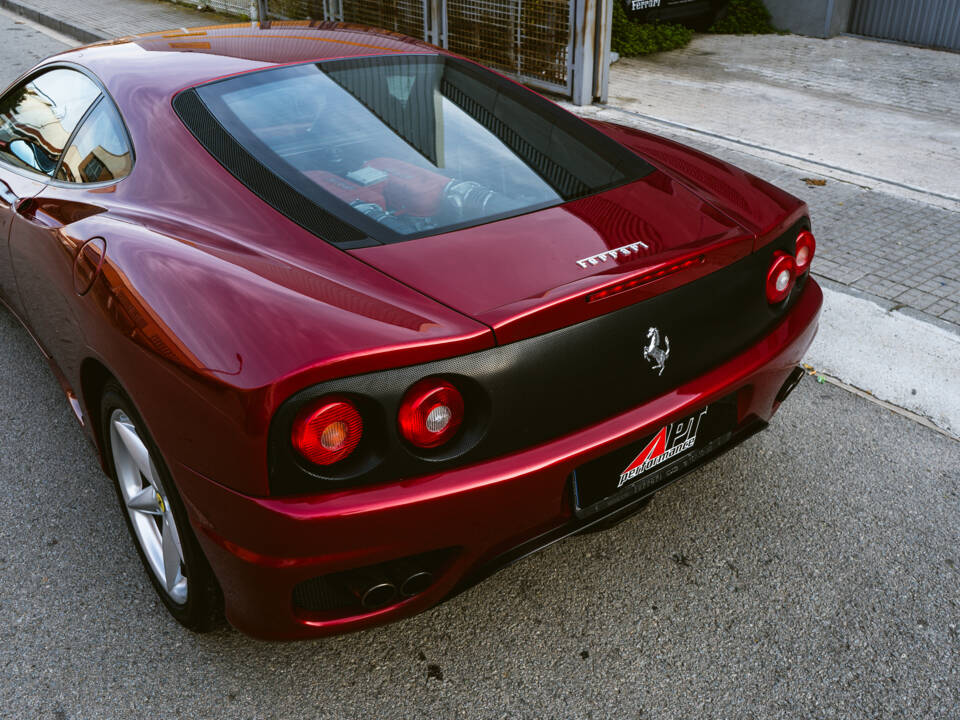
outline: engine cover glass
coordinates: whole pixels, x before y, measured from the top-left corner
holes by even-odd
[[[286,183],[378,241],[387,242],[435,234],[551,206],[611,188],[642,177],[651,167],[591,126],[521,87],[466,61],[435,55],[408,55],[310,63],[256,72],[212,83],[198,89],[199,98],[242,147]]]

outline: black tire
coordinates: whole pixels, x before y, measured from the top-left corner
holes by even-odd
[[[135,407],[118,383],[111,380],[106,385],[101,396],[100,411],[100,429],[107,471],[113,482],[123,517],[146,574],[158,595],[172,616],[183,626],[195,632],[206,632],[223,626],[223,601],[221,589],[193,532],[184,506],[163,458]],[[159,474],[175,523],[183,553],[182,573],[187,579],[188,592],[185,602],[179,604],[167,593],[151,567],[134,529],[123,495],[115,466],[110,423],[115,410],[120,410],[132,421],[137,433],[149,451],[152,462]]]

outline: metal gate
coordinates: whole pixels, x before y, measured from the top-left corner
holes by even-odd
[[[265,16],[282,19],[316,19],[352,22],[386,29],[417,37],[478,61],[536,87],[570,96],[579,104],[587,104],[597,97],[606,100],[609,41],[613,0],[267,0]]]
[[[856,0],[851,19],[850,32],[867,36],[893,40],[930,47],[960,50],[960,0]]]
[[[442,20],[441,43],[443,47],[542,87],[565,93],[570,91],[574,13],[574,4],[566,0],[447,0],[441,4]]]

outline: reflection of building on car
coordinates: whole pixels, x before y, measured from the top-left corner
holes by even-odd
[[[125,154],[115,154],[102,146],[91,148],[84,157],[79,157],[79,153],[75,146],[70,148],[70,152],[65,154],[63,178],[75,182],[99,182],[125,176],[130,158]]]
[[[33,84],[24,94],[15,110],[20,117],[31,117],[31,126],[11,127],[10,139],[5,143],[9,153],[22,163],[25,167],[47,173],[52,172],[55,167],[59,150],[71,135],[63,126],[46,96]],[[4,113],[4,127],[9,127],[9,111]],[[36,132],[32,128],[42,128],[43,132]]]
[[[100,92],[93,83],[66,70],[55,70],[27,82],[20,93],[8,95],[0,104],[0,151],[5,151],[8,159],[16,161],[24,168],[68,182],[99,182],[124,177],[129,170],[131,160],[120,123],[108,104],[95,102]],[[72,109],[75,103],[90,108],[89,119],[70,141],[80,119]]]

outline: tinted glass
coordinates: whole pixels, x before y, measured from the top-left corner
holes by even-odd
[[[18,167],[27,168],[48,175],[52,175],[64,146],[87,110],[100,94],[99,88],[81,72],[58,68],[42,74],[28,82],[15,88],[0,100],[0,160]]]
[[[120,179],[129,173],[132,163],[131,153],[124,128],[116,110],[110,102],[104,99],[100,101],[96,108],[90,113],[77,133],[72,144],[63,154],[62,164],[57,172],[57,179],[77,183],[99,182]]]
[[[405,56],[345,60],[294,66],[236,77],[199,88],[202,101],[249,153],[301,192],[360,228],[383,240],[425,235],[514,215],[581,197],[636,179],[649,171],[649,166],[593,128],[540,97],[472,64],[440,56]]]

